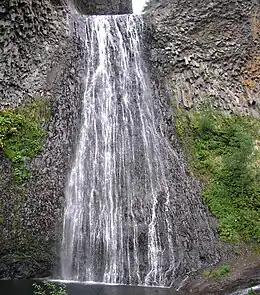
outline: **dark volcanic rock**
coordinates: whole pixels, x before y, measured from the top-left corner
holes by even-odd
[[[46,274],[50,275],[58,257],[55,246],[59,239],[59,226],[61,225],[65,183],[72,155],[80,118],[79,114],[81,110],[81,98],[84,91],[82,83],[85,71],[84,60],[87,56],[82,50],[81,40],[69,24],[73,17],[70,13],[69,8],[63,5],[64,1],[54,0],[38,0],[32,1],[23,0],[1,1],[0,6],[0,109],[19,107],[35,99],[40,98],[50,105],[50,118],[44,125],[47,135],[44,141],[43,151],[30,163],[31,179],[19,187],[13,182],[11,165],[2,153],[0,153],[0,249],[0,262],[1,268],[0,277],[37,277]],[[109,6],[106,0],[100,1],[77,1],[77,5],[87,13],[125,13],[131,11],[131,1],[109,1]],[[40,263],[41,267],[31,269],[32,265]],[[25,256],[19,261],[21,252]],[[85,11],[86,7],[92,11]]]
[[[9,254],[2,257],[1,256],[0,267],[0,277],[6,279],[23,279],[37,277],[45,277],[49,275],[51,273],[47,270],[52,267],[50,261],[38,261],[29,256],[22,256]],[[47,265],[45,264],[43,263],[47,263]]]
[[[188,0],[152,0],[147,7],[146,21],[151,25],[145,40],[147,49],[150,54],[146,61],[150,67],[151,78],[157,103],[161,105],[165,120],[160,125],[163,131],[178,151],[178,141],[174,129],[174,120],[172,114],[175,110],[172,106],[182,105],[185,109],[197,108],[204,104],[210,104],[214,107],[230,112],[237,112],[259,116],[259,84],[259,71],[260,67],[259,58],[260,49],[259,36],[259,3],[255,1],[201,0],[192,1]],[[251,269],[238,276],[232,281],[226,281],[219,284],[207,283],[194,281],[183,294],[209,294],[225,294],[222,292],[232,290],[240,285],[245,287],[250,281],[250,274],[254,280],[254,284],[259,275],[259,264]],[[202,262],[211,260],[213,256],[206,257],[203,248],[207,249],[207,241],[193,252],[190,246],[194,241],[189,234],[191,227],[180,227],[179,235],[183,240],[184,254],[194,258],[198,253]],[[220,253],[222,257],[226,257],[226,250],[222,249]],[[195,204],[195,195],[189,207],[194,208]],[[258,272],[256,276],[251,275],[254,271]],[[227,250],[231,257],[232,249]],[[190,189],[189,193],[196,193]],[[202,228],[199,223],[197,228]],[[190,219],[192,214],[188,214]]]
[[[200,274],[196,274],[192,275],[189,279],[185,281],[181,289],[180,295],[194,294],[207,295],[232,294],[230,293],[239,290],[241,290],[255,286],[259,284],[260,276],[260,257],[255,253],[250,251],[248,252],[242,251],[239,256],[237,256],[229,261],[229,264],[231,268],[231,273],[225,276],[221,276],[217,278],[208,278]]]
[[[81,98],[84,91],[82,83],[85,71],[84,60],[87,56],[82,50],[82,45],[76,31],[71,31],[73,27],[70,23],[73,17],[68,7],[64,6],[64,1],[56,0],[17,0],[9,1],[0,2],[0,109],[19,107],[30,101],[40,98],[50,105],[50,118],[44,125],[47,135],[44,141],[43,151],[28,165],[32,176],[29,181],[19,186],[13,183],[12,170],[11,164],[0,151],[0,159],[0,262],[1,268],[0,277],[20,278],[50,275],[58,257],[56,246],[58,244],[64,198],[64,191],[68,170],[73,154],[73,149],[79,124],[81,107]],[[77,1],[78,8],[86,13],[94,14],[119,13],[126,13],[131,11],[131,1],[108,1]],[[32,265],[41,265],[32,269]],[[20,260],[21,252],[24,256]]]
[[[215,106],[230,111],[236,111],[258,115],[259,101],[259,71],[260,67],[259,58],[260,49],[259,34],[259,2],[248,0],[231,1],[227,0],[198,0],[194,1],[188,0],[174,0],[168,1],[161,0],[150,2],[146,16],[152,27],[151,49],[150,62],[153,76],[165,81],[172,97],[179,103],[183,104],[185,108],[198,107],[202,102],[209,101]]]
[[[88,15],[97,15],[102,14],[100,15],[109,14],[127,14],[132,13],[132,0],[105,0],[99,1],[101,0],[72,0],[77,10],[82,13]]]
[[[0,183],[0,277],[20,278],[37,277],[51,274],[53,266],[55,266],[58,254],[54,245],[58,244],[64,198],[64,190],[69,166],[72,159],[81,110],[81,98],[84,91],[82,82],[84,78],[86,53],[82,49],[82,42],[71,24],[73,16],[70,12],[68,7],[64,6],[64,1],[56,0],[17,0],[7,1],[0,2],[0,109],[13,108],[21,106],[28,102],[41,98],[50,106],[50,118],[44,125],[47,135],[44,141],[43,151],[28,165],[32,176],[29,181],[19,186],[13,183],[11,164],[0,151],[0,170],[1,174]],[[77,8],[85,13],[98,14],[126,13],[131,11],[131,1],[124,0],[118,1],[83,1],[76,1]]]
[[[7,159],[0,152],[0,277],[13,278],[33,277],[49,275],[57,257],[55,245],[59,239],[58,230],[61,223],[66,177],[73,155],[73,150],[80,118],[81,98],[84,90],[82,84],[85,70],[83,60],[88,57],[81,50],[80,40],[75,32],[70,32],[67,20],[67,13],[60,0],[11,0],[0,2],[0,108],[17,107],[39,96],[51,104],[51,118],[44,126],[48,133],[45,139],[43,151],[30,163],[31,179],[21,187],[17,187],[12,180],[12,168]],[[247,113],[257,114],[259,85],[259,41],[259,19],[257,2],[240,0],[235,1],[221,0],[192,1],[160,0],[152,3],[148,15],[150,20],[152,33],[149,39],[151,74],[160,111],[164,109],[162,127],[163,131],[178,148],[177,140],[175,136],[170,105],[173,97],[187,108],[196,106],[209,97],[215,106],[231,111],[237,110]],[[207,252],[209,242],[204,239],[203,224],[199,225],[197,230],[193,231],[194,222],[190,216],[195,216],[198,210],[205,210],[199,199],[199,184],[194,182],[194,186],[176,187],[178,193],[186,196],[191,204],[190,208],[182,208],[183,204],[171,204],[183,212],[184,219],[178,221],[182,232],[178,237],[183,245],[179,250],[185,261],[200,261],[200,267],[207,265],[215,256],[214,263],[219,259],[219,252],[212,246]],[[126,13],[131,11],[130,1],[95,2],[75,1],[75,5],[78,10],[87,14],[97,14]],[[202,237],[199,245],[196,240],[189,237],[188,233],[192,231]],[[146,236],[146,228],[140,238],[145,244]],[[176,181],[181,183],[180,175],[176,175]],[[188,269],[181,269],[182,274],[186,274]],[[192,206],[196,197],[197,205]],[[191,223],[184,224],[186,219]]]
[[[0,273],[0,277],[19,277],[42,276],[43,272],[50,275],[57,256],[55,245],[59,237],[57,229],[60,225],[65,183],[80,118],[79,113],[81,109],[80,102],[84,90],[81,83],[84,75],[84,57],[76,35],[68,30],[67,17],[67,12],[61,7],[56,8],[50,1],[6,1],[0,4],[1,17],[0,54],[0,98],[0,109],[18,107],[37,98],[44,100],[50,105],[50,118],[43,126],[47,132],[44,142],[43,151],[29,164],[32,177],[29,181],[19,186],[13,183],[12,174],[12,167],[2,153],[0,157],[1,176],[0,181],[0,263],[2,268],[6,264],[5,270]],[[17,258],[13,261],[7,260],[6,255],[20,256],[20,252],[24,255],[21,265],[17,262]],[[29,271],[32,265],[38,263],[42,266]],[[18,270],[18,274],[13,271],[16,267],[20,269],[29,269],[28,271]]]

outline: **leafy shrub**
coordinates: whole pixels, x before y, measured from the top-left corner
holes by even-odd
[[[12,162],[13,175],[16,182],[21,182],[28,178],[29,174],[26,164],[38,154],[42,149],[42,142],[43,138],[46,133],[43,129],[41,124],[45,121],[47,112],[43,110],[46,108],[41,101],[37,101],[22,108],[12,109],[0,110],[0,148],[7,157]]]
[[[258,120],[249,116],[231,115],[226,115],[218,111],[207,109],[187,114],[184,120],[180,115],[177,119],[177,132],[181,137],[181,141],[188,151],[188,158],[191,164],[191,171],[203,181],[205,185],[202,195],[205,203],[211,211],[219,220],[219,230],[221,238],[226,241],[237,241],[241,238],[247,240],[260,241],[260,171],[259,167],[260,153],[256,146],[256,140],[259,139],[259,131],[260,125]]]
[[[58,285],[54,283],[45,281],[43,284],[33,284],[34,290],[34,295],[66,295],[68,294],[64,285]]]

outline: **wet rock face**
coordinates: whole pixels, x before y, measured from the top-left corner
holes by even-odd
[[[109,14],[127,14],[132,13],[132,0],[112,0],[114,1],[108,0],[72,0],[72,2],[75,6],[78,11],[84,14],[89,15],[97,15],[102,14],[100,15]]]
[[[233,111],[237,110],[246,113],[258,114],[259,100],[259,62],[259,4],[255,1],[232,1],[224,0],[202,1],[198,0],[194,1],[184,0],[178,1],[174,0],[168,1],[151,1],[147,14],[147,20],[151,23],[152,31],[150,63],[154,77],[162,77],[172,92],[171,96],[188,109],[198,105],[208,100],[216,107],[222,108],[228,111]]]
[[[12,279],[24,279],[38,277],[45,277],[49,275],[49,273],[48,269],[52,267],[51,261],[48,261],[47,264],[40,263],[40,262],[34,259],[30,256],[26,257],[27,256],[20,257],[17,255],[11,254],[7,254],[9,255],[2,256],[0,262],[0,276],[1,278]]]

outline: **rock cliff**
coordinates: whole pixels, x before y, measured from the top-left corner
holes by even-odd
[[[88,15],[95,14],[93,15],[104,14],[127,14],[132,13],[132,5],[131,1],[127,0],[112,0],[114,1],[106,0],[99,1],[97,0],[72,0],[72,2],[78,11],[84,14]]]
[[[145,11],[146,21],[150,28],[146,41],[147,49],[147,62],[150,68],[151,78],[154,88],[154,92],[163,107],[168,124],[164,125],[164,131],[174,146],[179,145],[175,141],[176,137],[168,135],[175,133],[171,129],[176,121],[170,110],[177,116],[177,109],[181,107],[188,111],[196,109],[202,105],[209,104],[215,108],[223,110],[228,113],[249,114],[259,118],[260,98],[259,94],[260,78],[260,29],[260,7],[258,1],[247,0],[243,1],[207,0],[161,0],[157,1],[153,0],[147,4]],[[243,261],[244,253],[240,257],[235,255],[234,261],[238,264],[243,265],[244,269],[242,270],[235,266],[231,277],[223,278],[214,283],[201,275],[191,282],[184,283],[184,294],[218,294],[236,290],[240,287],[254,286],[259,280],[259,273],[255,277],[251,274],[255,271],[251,261]],[[223,246],[221,255],[226,262],[227,257]],[[254,264],[259,265],[259,257],[254,256]],[[231,248],[228,254],[231,258],[234,253]],[[252,273],[244,270],[252,268]],[[236,250],[240,247],[232,245]],[[238,249],[237,254],[242,250]]]
[[[221,108],[230,112],[235,111],[257,115],[259,106],[259,71],[260,67],[259,58],[260,49],[259,36],[259,30],[260,18],[258,1],[247,0],[231,1],[216,0],[212,1],[208,0],[152,1],[147,5],[146,12],[147,21],[151,23],[152,32],[150,62],[154,78],[165,82],[172,98],[173,97],[187,109],[200,105],[202,101],[209,100],[217,108]]]
[[[82,51],[77,33],[69,23],[73,17],[64,1],[49,1],[13,0],[0,2],[0,110],[18,108],[39,99],[49,108],[49,117],[42,127],[48,132],[44,140],[42,152],[34,159],[26,164],[31,174],[30,179],[20,184],[15,183],[13,179],[13,167],[0,148],[0,259],[0,278],[24,278],[50,275],[57,259],[57,251],[56,246],[59,239],[58,231],[62,218],[61,211],[63,207],[65,186],[69,164],[73,156],[73,149],[79,122],[81,106],[81,99],[84,90],[82,83],[85,71],[84,62],[86,55]],[[131,11],[131,1],[110,1],[110,6],[104,5],[104,1],[77,1],[77,5],[83,9],[85,2],[92,7],[84,13],[121,13]]]
[[[64,188],[78,128],[82,94],[84,90],[82,85],[85,69],[82,62],[87,56],[82,52],[77,32],[71,31],[68,21],[68,8],[62,1],[36,0],[8,0],[0,2],[0,109],[14,108],[39,98],[50,105],[50,117],[43,127],[47,131],[42,152],[28,164],[32,177],[22,185],[18,186],[13,182],[12,165],[0,150],[0,278],[19,278],[49,275],[55,263],[57,241],[64,198]],[[147,21],[151,26],[150,34],[147,38],[147,57],[150,67],[152,80],[158,100],[164,110],[165,121],[164,132],[169,135],[174,133],[170,105],[173,98],[187,109],[195,107],[208,100],[216,107],[231,112],[237,111],[258,116],[259,96],[259,8],[257,1],[241,0],[232,1],[224,0],[179,0],[160,0],[151,2],[148,6],[146,15]],[[124,1],[80,1],[76,0],[72,3],[78,11],[87,14],[96,14],[127,13],[131,12],[130,2]],[[174,138],[170,138],[174,145]]]

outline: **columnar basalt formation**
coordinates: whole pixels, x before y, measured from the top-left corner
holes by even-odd
[[[259,59],[260,50],[259,35],[260,14],[259,13],[259,2],[249,0],[229,1],[217,0],[211,1],[189,0],[175,1],[151,1],[147,7],[146,16],[152,27],[151,51],[150,62],[154,77],[165,81],[171,91],[171,96],[188,109],[195,107],[206,101],[210,102],[217,108],[221,108],[230,112],[236,111],[258,115],[259,101],[259,72],[260,68]]]
[[[112,0],[114,1],[106,0],[72,0],[72,2],[77,10],[82,13],[86,15],[97,15],[102,14],[100,15],[109,14],[127,14],[132,13],[132,4],[130,0]]]
[[[28,164],[32,177],[20,186],[13,182],[12,167],[6,156],[0,151],[0,278],[22,278],[49,275],[54,265],[57,254],[56,248],[64,201],[64,192],[68,171],[72,161],[74,144],[80,122],[81,102],[84,89],[82,82],[85,76],[84,60],[88,58],[86,53],[82,50],[82,41],[73,27],[68,22],[69,11],[63,0],[48,0],[8,0],[0,2],[0,109],[15,108],[39,98],[46,102],[50,109],[50,118],[43,126],[47,132],[42,152]],[[178,150],[178,145],[172,120],[171,101],[173,98],[187,109],[199,106],[206,101],[229,112],[237,111],[258,116],[259,96],[259,10],[257,1],[241,0],[234,1],[222,0],[204,1],[180,0],[160,0],[151,2],[147,12],[147,20],[151,25],[150,35],[146,36],[147,44],[147,55],[159,111],[164,119],[161,125],[162,130]],[[77,11],[84,14],[121,14],[131,12],[131,2],[126,0],[102,1],[74,0],[73,4]],[[184,230],[182,238],[185,250],[190,245]],[[203,263],[207,258],[203,253],[197,253]],[[182,208],[183,212],[193,212],[194,208]],[[184,192],[190,195],[191,187],[186,186]],[[193,193],[198,195],[199,186],[196,182],[197,191]],[[182,188],[178,188],[180,195]]]
[[[50,274],[54,261],[55,253],[54,242],[57,238],[56,228],[59,223],[60,213],[67,170],[78,122],[77,118],[80,107],[81,78],[83,71],[78,61],[83,57],[77,44],[69,34],[65,9],[61,8],[57,9],[50,1],[7,1],[1,4],[1,12],[3,17],[0,40],[1,44],[0,65],[1,71],[0,108],[4,109],[20,107],[28,102],[40,99],[50,106],[50,114],[49,119],[43,126],[47,133],[45,138],[42,152],[27,165],[32,175],[30,179],[22,184],[14,184],[11,164],[1,152],[0,209],[1,220],[0,225],[1,240],[0,245],[0,277],[30,277],[46,275]],[[23,262],[18,258],[24,256]]]
[[[0,185],[0,277],[21,278],[50,275],[57,256],[56,248],[64,199],[64,192],[68,169],[73,155],[73,148],[80,118],[81,100],[84,90],[82,84],[85,71],[82,60],[87,57],[82,50],[81,42],[69,21],[73,22],[69,6],[69,2],[52,0],[35,1],[27,0],[14,0],[0,2],[0,109],[13,109],[23,106],[25,103],[41,99],[47,105],[50,111],[49,117],[43,126],[47,133],[44,140],[43,151],[34,159],[26,164],[31,174],[30,180],[18,185],[13,180],[13,167],[0,148],[0,170],[1,174]],[[109,13],[125,13],[131,11],[131,1],[118,3],[114,1],[110,1]],[[96,4],[92,0],[90,13],[108,13],[107,6]],[[82,5],[84,1],[78,3]]]

